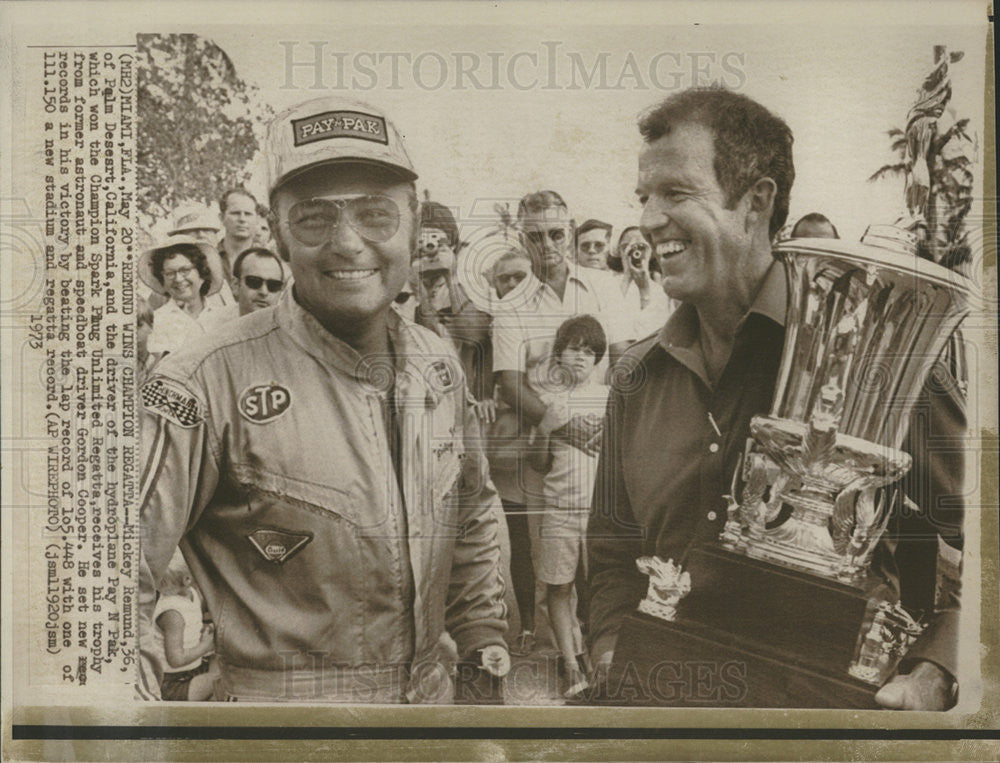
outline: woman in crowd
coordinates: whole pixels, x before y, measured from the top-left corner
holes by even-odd
[[[637,226],[629,226],[621,232],[614,254],[608,254],[608,267],[615,273],[630,313],[633,317],[636,337],[642,338],[659,330],[677,305],[663,291],[660,285],[660,269],[648,243]]]
[[[218,291],[223,283],[223,271],[217,252],[210,244],[185,236],[175,236],[143,253],[139,266],[141,279],[154,291],[170,299],[155,310],[153,316],[153,327],[147,342],[148,352],[153,355],[160,355],[177,350],[192,338],[210,332],[223,323],[238,317],[236,305],[221,306],[206,300],[207,296]]]

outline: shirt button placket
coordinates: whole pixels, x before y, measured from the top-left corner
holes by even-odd
[[[719,441],[723,437],[720,429],[710,409],[708,413],[708,420],[711,430],[711,435],[714,439],[709,442],[708,449],[710,455],[707,470],[716,479],[710,480],[710,484],[718,484],[718,478],[721,474],[723,470],[723,465],[720,459],[712,458],[720,452],[720,446]],[[718,518],[718,513],[713,509],[707,511],[704,516],[709,523],[714,523]],[[704,500],[711,502],[716,496],[704,496]]]

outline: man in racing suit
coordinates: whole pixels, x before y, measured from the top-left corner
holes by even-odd
[[[476,658],[491,675],[503,675],[510,666],[502,635],[507,625],[499,563],[500,506],[478,444],[463,437],[472,416],[461,366],[448,343],[388,308],[405,281],[418,228],[413,169],[394,126],[375,108],[337,98],[321,98],[296,106],[273,120],[268,133],[268,179],[279,247],[296,280],[275,307],[260,310],[163,361],[141,389],[144,465],[142,492],[143,556],[154,581],[160,580],[178,543],[205,598],[216,628],[216,655],[222,670],[215,696],[224,699],[369,702],[447,702],[452,684],[445,666],[450,635],[462,659]]]

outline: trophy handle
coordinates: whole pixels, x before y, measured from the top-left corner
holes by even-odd
[[[837,578],[845,582],[852,582],[863,576],[878,540],[884,532],[898,497],[898,491],[894,490],[890,492],[882,488],[868,488],[859,490],[846,489],[839,494],[829,524],[830,535],[835,549],[842,559],[842,563],[837,571]]]

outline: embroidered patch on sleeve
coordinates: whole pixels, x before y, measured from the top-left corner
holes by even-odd
[[[440,394],[444,394],[452,391],[457,387],[459,376],[451,362],[447,360],[438,360],[431,363],[427,368],[425,376],[431,388],[436,392]]]
[[[280,564],[284,563],[312,540],[313,536],[308,533],[296,533],[267,529],[258,529],[246,536],[255,549],[268,561]]]
[[[204,421],[204,414],[200,401],[180,383],[164,378],[155,378],[143,384],[140,390],[141,403],[145,409],[160,416],[184,428],[192,428]]]

